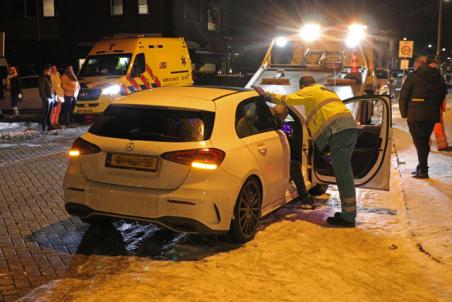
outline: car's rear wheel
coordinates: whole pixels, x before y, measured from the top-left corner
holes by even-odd
[[[229,234],[232,241],[236,243],[244,243],[253,239],[256,233],[261,215],[262,199],[262,190],[259,181],[254,177],[247,180],[241,189],[234,208],[234,217],[231,223]]]
[[[329,186],[328,184],[318,184],[309,190],[309,193],[315,196],[318,196],[323,194],[326,193],[327,190]]]

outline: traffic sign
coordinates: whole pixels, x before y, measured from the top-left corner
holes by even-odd
[[[412,58],[413,56],[414,45],[414,41],[402,40],[400,41],[399,42],[399,58]]]
[[[403,70],[408,70],[409,68],[409,60],[407,59],[402,59],[400,62],[400,69]]]

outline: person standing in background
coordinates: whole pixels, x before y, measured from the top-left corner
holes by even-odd
[[[66,127],[74,123],[73,112],[76,104],[76,100],[80,89],[80,85],[77,78],[74,73],[73,69],[74,68],[70,65],[66,67],[65,72],[61,78],[61,85],[64,91],[64,107],[63,111],[64,113]]]
[[[18,104],[22,99],[22,86],[21,81],[18,75],[17,69],[13,66],[10,66],[7,78],[7,86],[9,90],[10,88],[11,94],[11,106],[13,110],[16,117],[19,117],[20,113],[19,114]]]
[[[54,105],[50,114],[50,123],[53,128],[59,128],[59,118],[62,106],[62,104],[64,101],[64,91],[61,85],[61,78],[56,66],[54,64],[51,68],[51,73],[50,77],[53,91],[55,95],[55,105]]]
[[[39,76],[38,80],[38,84],[39,94],[42,100],[42,117],[41,121],[42,125],[42,131],[46,132],[48,129],[49,115],[51,111],[54,104],[54,93],[52,87],[50,76],[51,72],[51,66],[46,64],[43,68],[43,73]]]
[[[410,133],[417,151],[418,159],[418,164],[416,168],[412,173],[414,178],[425,179],[429,178],[428,169],[428,158],[430,151],[429,141],[436,123],[440,122],[441,110],[442,103],[447,93],[447,87],[444,79],[438,69],[438,61],[432,56],[428,56],[425,64],[421,66],[415,71],[404,81],[399,98],[399,108],[402,118],[407,118]]]

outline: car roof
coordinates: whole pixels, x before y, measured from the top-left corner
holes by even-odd
[[[195,109],[211,111],[215,111],[215,101],[225,96],[246,91],[250,91],[250,89],[228,87],[206,86],[192,86],[188,87],[163,87],[140,91],[119,99],[113,104],[132,105],[163,106],[167,107]]]

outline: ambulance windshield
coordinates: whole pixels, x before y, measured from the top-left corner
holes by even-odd
[[[107,55],[103,55],[89,56],[84,63],[79,73],[79,77],[107,76],[118,76],[125,75],[127,71],[130,62],[131,54],[111,54]]]

